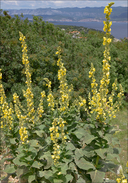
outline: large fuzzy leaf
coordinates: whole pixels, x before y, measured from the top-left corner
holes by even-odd
[[[103,181],[103,179],[105,175],[105,173],[97,170],[89,172],[90,175],[92,180],[92,183],[102,183]]]
[[[43,155],[38,159],[46,159],[47,161],[47,163],[44,167],[44,169],[48,169],[52,166],[53,162],[53,160],[51,156],[50,152],[45,152],[44,155]]]
[[[6,173],[11,174],[15,173],[16,170],[15,169],[13,164],[10,164],[6,166],[4,170]]]
[[[75,162],[78,167],[85,170],[94,169],[95,169],[94,165],[91,163],[87,161],[83,158],[79,159],[79,161],[76,157],[75,160]]]

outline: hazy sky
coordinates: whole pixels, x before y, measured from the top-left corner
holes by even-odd
[[[102,1],[98,0],[99,1],[87,0],[82,1],[80,0],[70,0],[72,1],[66,0],[59,1],[57,0],[52,1],[46,0],[42,0],[44,1],[39,0],[35,1],[36,0],[31,1],[27,1],[25,0],[21,1],[21,0],[16,1],[12,0],[8,1],[9,0],[1,0],[0,3],[0,8],[4,10],[7,9],[30,9],[45,8],[49,8],[49,7],[53,8],[57,9],[55,8],[73,7],[77,7],[81,8],[86,7],[99,7],[103,6],[104,7],[109,3],[113,1],[109,0],[111,1],[107,0]],[[115,0],[115,5],[112,6],[119,6],[128,7],[128,5],[127,1],[123,1]]]

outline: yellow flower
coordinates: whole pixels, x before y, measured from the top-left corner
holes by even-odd
[[[106,45],[106,37],[103,37],[103,45]]]
[[[120,183],[121,179],[122,178],[118,178],[116,179],[117,183]]]
[[[107,5],[104,9],[104,15],[106,13],[107,15],[109,11],[107,7]]]
[[[109,22],[109,28],[112,24],[112,21]]]
[[[59,138],[59,133],[56,133],[56,137]]]
[[[127,179],[124,179],[124,181],[123,179],[121,183],[127,183]]]
[[[116,118],[116,115],[114,115],[113,118]]]
[[[109,44],[111,43],[112,39],[110,38],[108,38],[107,41]]]
[[[56,175],[61,175],[61,172],[60,172]]]
[[[109,28],[108,31],[111,32],[111,28]]]

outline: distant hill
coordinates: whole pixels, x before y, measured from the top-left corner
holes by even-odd
[[[40,16],[43,17],[43,20],[48,21],[86,21],[102,21],[105,19],[104,12],[104,7],[89,7],[81,8],[76,7],[72,8],[57,8],[59,9],[47,8],[29,9],[23,9],[15,10],[17,9],[12,10],[8,9],[9,13],[12,17],[15,15],[21,15],[22,12],[24,16],[24,18],[32,19],[32,15],[36,16]],[[114,21],[128,21],[127,17],[128,17],[127,7],[123,7],[119,6],[120,7],[113,7],[113,11],[111,16],[111,20]]]

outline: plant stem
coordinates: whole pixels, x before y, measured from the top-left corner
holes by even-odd
[[[96,165],[95,165],[97,168],[99,160],[99,156],[97,155],[96,161]]]

